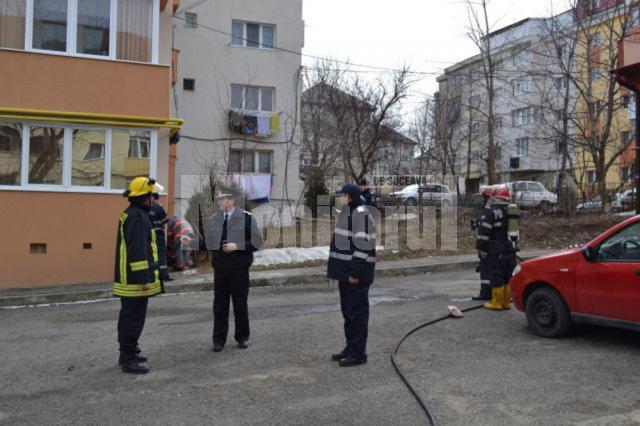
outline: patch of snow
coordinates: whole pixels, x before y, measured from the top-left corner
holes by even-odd
[[[619,216],[624,217],[630,217],[635,216],[635,211],[630,211],[626,212],[622,212],[616,214]]]
[[[291,247],[271,249],[265,249],[257,251],[254,256],[254,265],[264,265],[262,266],[300,263],[308,261],[319,260],[324,260],[328,259],[329,253],[329,246],[317,246],[308,248],[296,247]],[[376,250],[381,251],[385,248],[377,245]]]

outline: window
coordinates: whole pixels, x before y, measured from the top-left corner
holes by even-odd
[[[235,110],[242,110],[260,112],[272,112],[274,109],[274,102],[275,88],[269,88],[250,86],[232,85],[231,90],[231,108]]]
[[[601,76],[600,68],[598,67],[594,67],[589,70],[589,76],[590,80],[595,81],[599,80]]]
[[[33,48],[38,49],[56,51],[67,51],[67,17],[68,7],[67,0],[39,0],[34,3],[33,20]]]
[[[630,171],[629,167],[622,167],[621,170],[621,178],[622,182],[627,182],[629,179],[630,175]]]
[[[110,36],[110,0],[80,0],[78,4],[76,43],[77,44],[76,51],[77,53],[101,56],[108,56],[110,52],[109,44]]]
[[[621,132],[621,138],[623,146],[629,143],[630,141],[630,132],[628,131],[625,131]]]
[[[528,77],[524,77],[522,78],[516,79],[513,84],[513,93],[515,96],[522,95],[528,93],[530,89],[529,84],[529,79]]]
[[[34,126],[30,128],[28,184],[47,184],[62,185],[63,171],[64,128],[54,127],[42,127]]]
[[[183,90],[188,91],[194,91],[195,89],[195,79],[192,79],[187,78],[183,79]]]
[[[256,48],[271,49],[275,48],[275,26],[234,21],[232,23],[232,35],[231,44],[235,46]]]
[[[512,111],[513,125],[516,126],[521,126],[529,124],[537,123],[541,123],[543,120],[543,113],[539,108],[531,106]]]
[[[526,138],[522,138],[516,139],[517,147],[517,156],[519,157],[523,157],[528,155],[529,153],[529,137],[524,137]]]
[[[515,66],[520,66],[525,65],[530,62],[530,52],[525,50],[524,50],[515,54],[512,58],[512,65]]]
[[[71,186],[104,186],[104,181],[105,161],[104,157],[106,140],[105,131],[101,130],[85,130],[73,129],[72,154]]]
[[[0,47],[31,50],[60,52],[71,55],[85,55],[143,62],[157,62],[157,37],[153,37],[154,0],[0,0]],[[112,11],[117,9],[117,16],[112,16]],[[26,22],[27,16],[31,22]]]
[[[602,33],[598,32],[594,34],[592,39],[591,42],[591,47],[598,47],[601,43],[601,34]]]
[[[186,12],[185,14],[185,18],[184,25],[187,27],[196,28],[197,26],[197,15],[196,13],[192,13]]]
[[[589,184],[595,184],[596,180],[596,175],[595,171],[588,171],[587,174],[587,179]]]
[[[479,95],[475,95],[470,98],[470,106],[476,108],[480,106],[480,97]]]
[[[450,76],[447,80],[447,87],[450,89],[452,89],[456,87],[457,85],[457,78],[454,76]]]
[[[566,77],[557,77],[559,78],[555,78],[554,81],[555,86],[559,91],[564,90],[568,87],[568,81]]]
[[[272,153],[269,151],[231,150],[229,156],[229,172],[240,173],[271,173],[272,169],[271,164]]]
[[[622,98],[622,104],[623,108],[629,108],[630,98],[630,94],[626,93]]]
[[[113,129],[85,126],[78,128],[69,125],[59,124],[49,126],[24,122],[0,122],[0,185],[6,189],[35,187],[41,190],[45,184],[48,191],[73,190],[77,189],[99,191],[124,190],[133,177],[154,175],[155,171],[155,147],[157,143],[157,131],[119,128]]]
[[[624,228],[612,236],[604,240],[599,247],[597,257],[597,261],[606,261],[613,262],[617,261],[640,262],[640,223],[636,222]]]
[[[111,189],[125,189],[130,181],[137,176],[149,176],[150,172],[150,152],[151,132],[144,130],[119,130],[112,130],[111,153]]]
[[[494,117],[494,129],[499,130],[503,128],[503,117],[501,116],[499,117]]]
[[[0,185],[20,185],[21,179],[22,136],[22,126],[18,123],[4,123],[0,122]]]
[[[503,88],[497,88],[495,89],[494,90],[494,99],[501,99],[505,97],[506,90]]]
[[[482,73],[481,71],[475,70],[471,72],[471,81],[476,81],[481,79],[483,74]]]
[[[474,134],[478,134],[480,131],[480,124],[479,122],[475,122],[471,124],[471,133]]]
[[[24,49],[25,31],[25,22],[26,0],[2,0],[0,3],[0,47],[19,49]]]

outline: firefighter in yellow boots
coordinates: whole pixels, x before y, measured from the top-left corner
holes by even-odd
[[[516,205],[510,203],[509,191],[505,185],[498,185],[493,188],[492,194],[487,203],[478,222],[478,231],[476,245],[479,255],[488,265],[492,298],[490,302],[485,303],[484,308],[492,310],[510,309],[511,297],[509,282],[516,264],[517,241],[519,233],[518,228],[518,221],[519,217]]]
[[[158,249],[154,230],[149,216],[155,180],[144,177],[137,177],[131,181],[129,188],[122,194],[128,198],[130,205],[120,216],[117,237],[115,273],[113,295],[120,298],[121,304],[117,328],[120,354],[119,363],[123,372],[134,374],[146,374],[150,370],[144,364],[148,359],[142,355],[137,342],[143,330],[147,312],[148,298],[164,292],[159,276]]]

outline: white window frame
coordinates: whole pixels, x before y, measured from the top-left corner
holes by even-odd
[[[523,138],[518,138],[516,139],[517,151],[517,157],[524,157],[528,156],[529,152],[530,144],[530,138],[528,137],[521,137]],[[523,147],[525,148],[527,149],[523,149]]]
[[[275,113],[276,97],[276,88],[274,87],[237,84],[235,83],[231,85],[231,109],[237,112],[262,113]],[[258,109],[256,110],[246,108],[246,90],[249,88],[258,89]],[[270,111],[262,110],[262,92],[264,89],[268,89],[272,91],[272,108]],[[233,107],[232,103],[233,97],[233,86],[240,87],[242,90],[242,108],[238,109]]]
[[[61,122],[47,122],[1,119],[0,121],[8,123],[19,123],[22,127],[22,140],[20,180],[20,185],[0,185],[0,190],[19,191],[65,192],[122,194],[122,189],[111,189],[111,165],[112,143],[112,133],[113,129],[135,131],[149,131],[151,136],[149,158],[149,176],[153,177],[157,176],[158,148],[158,129],[150,128],[124,127],[110,127],[86,125],[82,124],[72,125]],[[31,126],[36,127],[55,127],[64,129],[63,148],[62,185],[48,184],[34,184],[28,182],[29,168],[30,130]],[[104,186],[71,186],[71,180],[73,129],[90,130],[99,130],[105,132],[104,167]]]
[[[152,44],[151,61],[147,62],[123,60],[117,58],[117,14],[118,0],[110,0],[109,55],[95,55],[80,53],[76,53],[77,31],[77,18],[78,2],[83,0],[67,0],[67,26],[66,49],[64,52],[33,48],[33,36],[34,0],[26,0],[24,49],[0,48],[4,50],[17,50],[45,54],[61,56],[68,56],[104,60],[150,64],[159,65],[159,36],[160,0],[152,0]]]
[[[229,164],[230,162],[230,156],[232,152],[236,152],[240,153],[240,167],[241,171],[229,171],[228,174],[256,175],[254,174],[269,174],[273,175],[274,165],[274,152],[270,150],[259,150],[249,149],[231,148],[229,151]],[[269,154],[270,160],[270,170],[268,173],[259,171],[259,153],[265,153]],[[243,158],[246,153],[253,153],[254,159],[254,172],[247,172],[243,170]]]
[[[513,94],[514,96],[523,95],[529,93],[530,89],[530,81],[529,77],[523,77],[516,79],[513,83]]]
[[[232,19],[232,25],[231,38],[230,45],[233,47],[255,49],[268,50],[273,50],[277,47],[276,30],[276,24],[271,24],[261,23]],[[252,46],[248,46],[247,25],[255,25],[259,27],[259,41],[257,47]],[[241,24],[243,29],[242,36],[242,45],[234,44],[233,41],[233,24]],[[263,27],[269,27],[273,29],[273,34],[272,47],[268,47],[264,46],[263,41]]]

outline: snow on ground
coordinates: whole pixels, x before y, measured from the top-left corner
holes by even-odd
[[[622,212],[617,214],[619,216],[624,217],[628,217],[635,216],[635,211],[630,211],[626,212]]]
[[[294,247],[271,249],[265,249],[257,251],[254,255],[254,261],[253,265],[274,265],[300,263],[315,260],[324,260],[328,259],[329,253],[329,246],[317,246],[308,248]],[[383,246],[377,246],[376,250],[380,251],[383,250]]]

